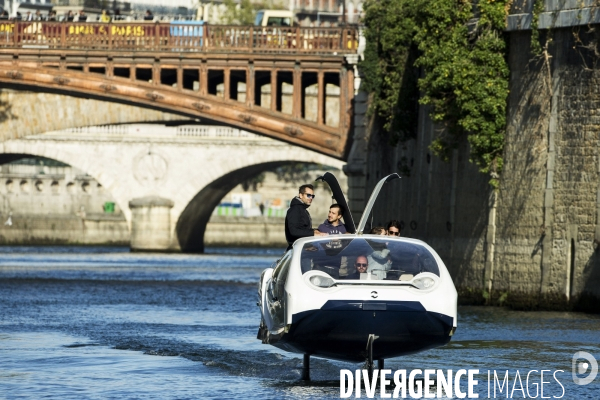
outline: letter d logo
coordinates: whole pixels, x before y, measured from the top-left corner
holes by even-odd
[[[598,371],[598,364],[595,358],[589,353],[582,351],[578,351],[573,355],[572,362],[572,377],[575,384],[580,385],[586,385],[592,382],[596,378]],[[580,378],[576,375],[585,373],[588,369],[591,364],[591,370],[588,376],[584,378]],[[583,358],[589,362],[577,362],[577,360]]]

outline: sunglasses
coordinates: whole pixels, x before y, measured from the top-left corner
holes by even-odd
[[[315,198],[315,195],[314,194],[310,194],[304,193],[304,194],[307,198],[311,199]]]
[[[400,232],[398,231],[391,231],[390,229],[389,233],[390,235],[399,236],[400,234]]]
[[[369,265],[366,263],[355,263],[355,266],[358,268],[365,268]]]

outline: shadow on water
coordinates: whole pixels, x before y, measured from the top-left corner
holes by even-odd
[[[97,343],[74,343],[76,344],[64,345],[62,346],[65,348],[79,348],[86,347],[101,346],[101,344]]]
[[[206,366],[220,369],[230,375],[272,379],[278,381],[295,381],[300,379],[302,360],[268,352],[246,351],[216,348],[212,346],[205,346],[195,343],[175,343],[171,340],[155,338],[149,342],[147,337],[144,343],[134,340],[117,344],[114,349],[141,351],[145,354],[159,356],[179,356],[195,362],[201,362]],[[314,365],[315,378],[331,369],[331,364],[324,360],[318,360]]]
[[[275,387],[282,388],[305,387],[323,387],[340,388],[340,380],[330,380],[318,381],[310,380],[312,381],[297,380],[299,381],[287,382],[270,382],[265,385]]]
[[[341,369],[357,370],[365,366],[361,364],[333,361],[315,357],[311,358],[311,381],[307,382],[300,380],[302,371],[302,357],[296,354],[282,352],[270,346],[258,344],[250,350],[244,350],[228,348],[221,348],[211,344],[204,344],[196,342],[187,342],[175,341],[171,338],[145,337],[143,341],[132,338],[121,340],[112,348],[121,350],[140,351],[148,355],[172,357],[177,356],[196,362],[200,362],[205,366],[218,369],[229,375],[244,377],[267,379],[266,384],[278,387],[304,386],[327,387],[334,386],[339,388],[339,380],[333,382],[332,377],[339,377]],[[249,327],[250,331],[254,332],[254,327]]]

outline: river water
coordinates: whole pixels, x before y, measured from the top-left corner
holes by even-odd
[[[0,247],[0,398],[120,399],[279,398],[340,398],[340,369],[357,370],[362,365],[314,358],[311,367],[312,383],[299,382],[301,357],[260,343],[255,337],[260,316],[256,303],[256,284],[262,270],[276,259],[281,251],[256,249],[208,249],[209,255],[148,254],[132,253],[123,248]],[[506,387],[513,398],[533,398],[540,386],[540,371],[545,369],[543,397],[572,399],[579,398],[600,398],[600,376],[587,386],[574,385],[571,373],[573,353],[584,350],[600,361],[600,316],[565,312],[522,312],[482,307],[460,307],[458,330],[449,345],[412,356],[386,360],[386,369],[478,369],[476,391],[480,398],[488,398],[488,370],[492,379],[495,371],[501,381],[508,371],[508,382],[502,394],[496,386],[496,398],[506,398]]]

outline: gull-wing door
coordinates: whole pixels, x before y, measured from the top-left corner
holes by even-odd
[[[343,218],[346,229],[349,233],[356,233],[356,227],[351,213],[338,181],[334,175],[327,171],[323,176],[317,178],[316,181],[325,181],[329,186],[332,191],[333,196],[336,202],[342,207],[343,213]]]
[[[380,191],[384,184],[395,179],[400,179],[400,177],[397,173],[393,173],[380,180],[374,189],[365,208],[358,226],[357,231],[358,234],[362,234],[370,214]]]

